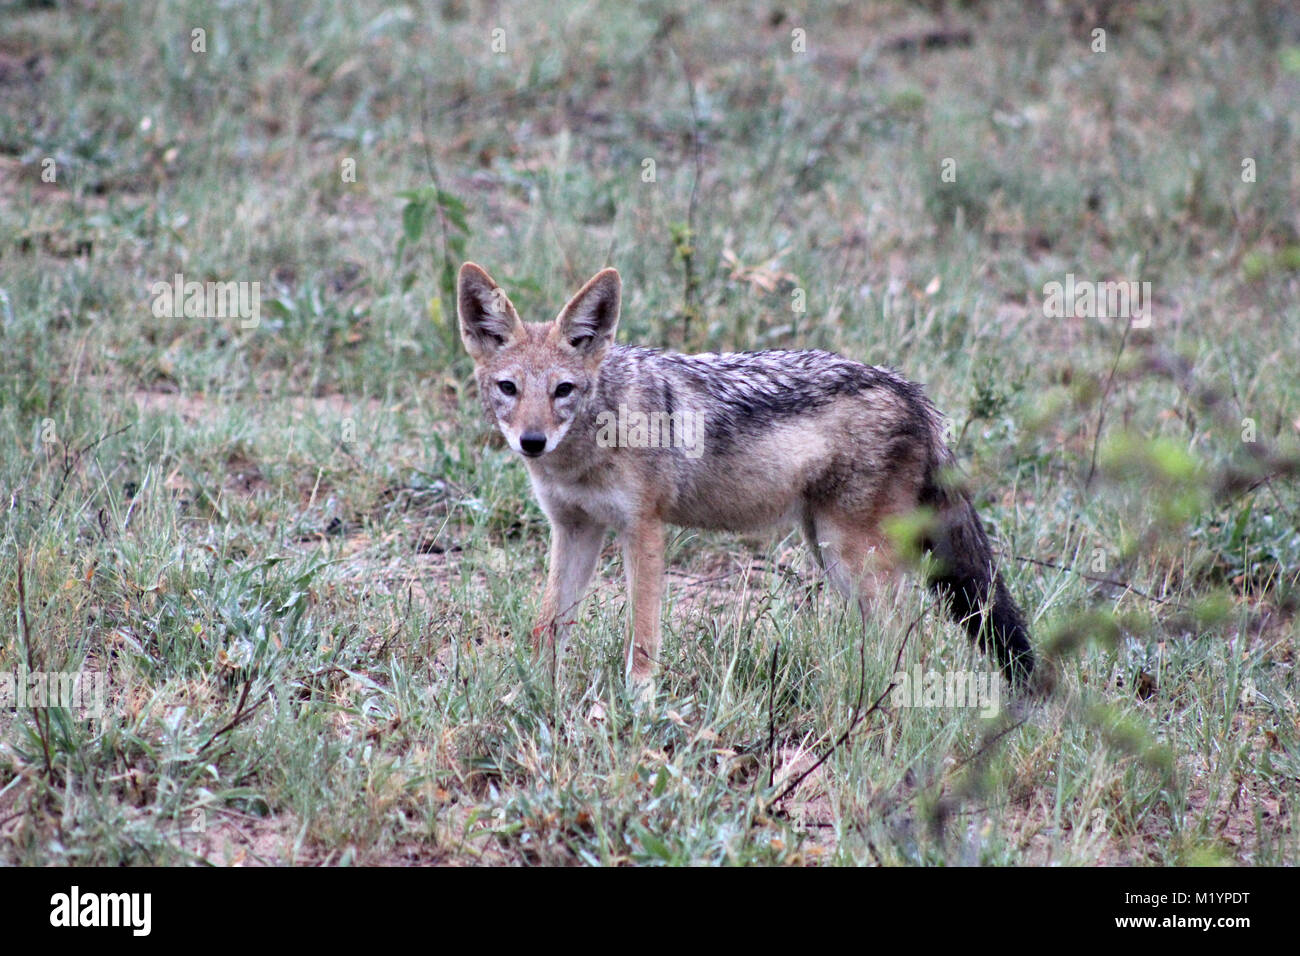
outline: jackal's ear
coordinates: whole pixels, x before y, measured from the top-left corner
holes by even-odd
[[[458,312],[462,340],[471,357],[478,361],[503,347],[523,334],[523,326],[515,308],[505,293],[482,268],[470,261],[461,266],[458,279]]]
[[[606,268],[593,277],[570,300],[561,311],[556,321],[560,334],[571,348],[590,355],[601,355],[613,340],[619,317],[621,290],[621,281],[616,268]]]

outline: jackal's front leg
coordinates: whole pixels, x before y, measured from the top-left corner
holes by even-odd
[[[577,610],[598,560],[606,528],[596,523],[570,523],[552,522],[548,575],[539,620],[533,631],[534,657],[543,649],[562,645],[576,619]]]
[[[625,650],[625,666],[629,684],[643,700],[654,696],[654,673],[657,669],[661,631],[661,610],[664,568],[664,525],[657,518],[647,517],[637,520],[627,531],[624,541],[624,557],[628,580],[631,624]]]

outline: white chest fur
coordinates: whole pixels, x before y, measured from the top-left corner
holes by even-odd
[[[624,488],[596,485],[586,482],[571,482],[541,473],[540,469],[529,468],[529,473],[534,492],[543,510],[551,522],[572,523],[581,520],[594,522],[621,532],[630,524],[633,512],[633,496]]]

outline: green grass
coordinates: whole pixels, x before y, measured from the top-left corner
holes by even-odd
[[[1300,848],[1291,817],[1300,781],[1295,619],[1300,558],[1297,169],[1300,18],[1264,1],[1231,15],[1195,5],[1112,4],[1105,53],[1092,53],[1086,4],[1067,3],[1064,18],[993,3],[927,4],[512,4],[489,16],[458,0],[425,6],[347,4],[104,3],[81,9],[7,2],[0,48],[0,505],[0,674],[25,667],[106,674],[107,713],[94,722],[62,709],[0,709],[0,862],[29,865],[199,862],[657,864],[1296,864]],[[660,700],[638,712],[624,696],[620,665],[625,613],[621,561],[612,544],[558,676],[528,657],[548,534],[521,467],[483,419],[456,331],[448,275],[466,257],[490,268],[528,319],[544,319],[605,263],[624,275],[621,341],[695,350],[820,346],[905,371],[951,416],[958,455],[1058,686],[1045,702],[1008,701],[994,719],[966,707],[869,707],[900,666],[953,674],[989,669],[911,580],[865,628],[816,583],[793,538],[680,533],[673,539]],[[1044,286],[1066,278],[1152,283],[1151,328],[1116,319],[1045,317]],[[155,315],[151,288],[179,273],[190,281],[260,282],[261,321]],[[971,43],[919,50],[893,42],[941,28],[970,31]],[[779,801],[785,783],[829,752],[825,763]]]

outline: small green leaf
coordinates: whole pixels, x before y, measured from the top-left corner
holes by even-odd
[[[673,858],[670,849],[663,840],[638,824],[635,828],[636,837],[648,853],[665,861],[669,861]]]
[[[668,779],[668,775],[665,768],[661,767],[657,776],[653,791],[653,796],[658,797],[662,796],[667,787]]]
[[[411,242],[417,242],[423,234],[424,222],[424,206],[413,202],[405,206],[402,213],[404,236]]]

